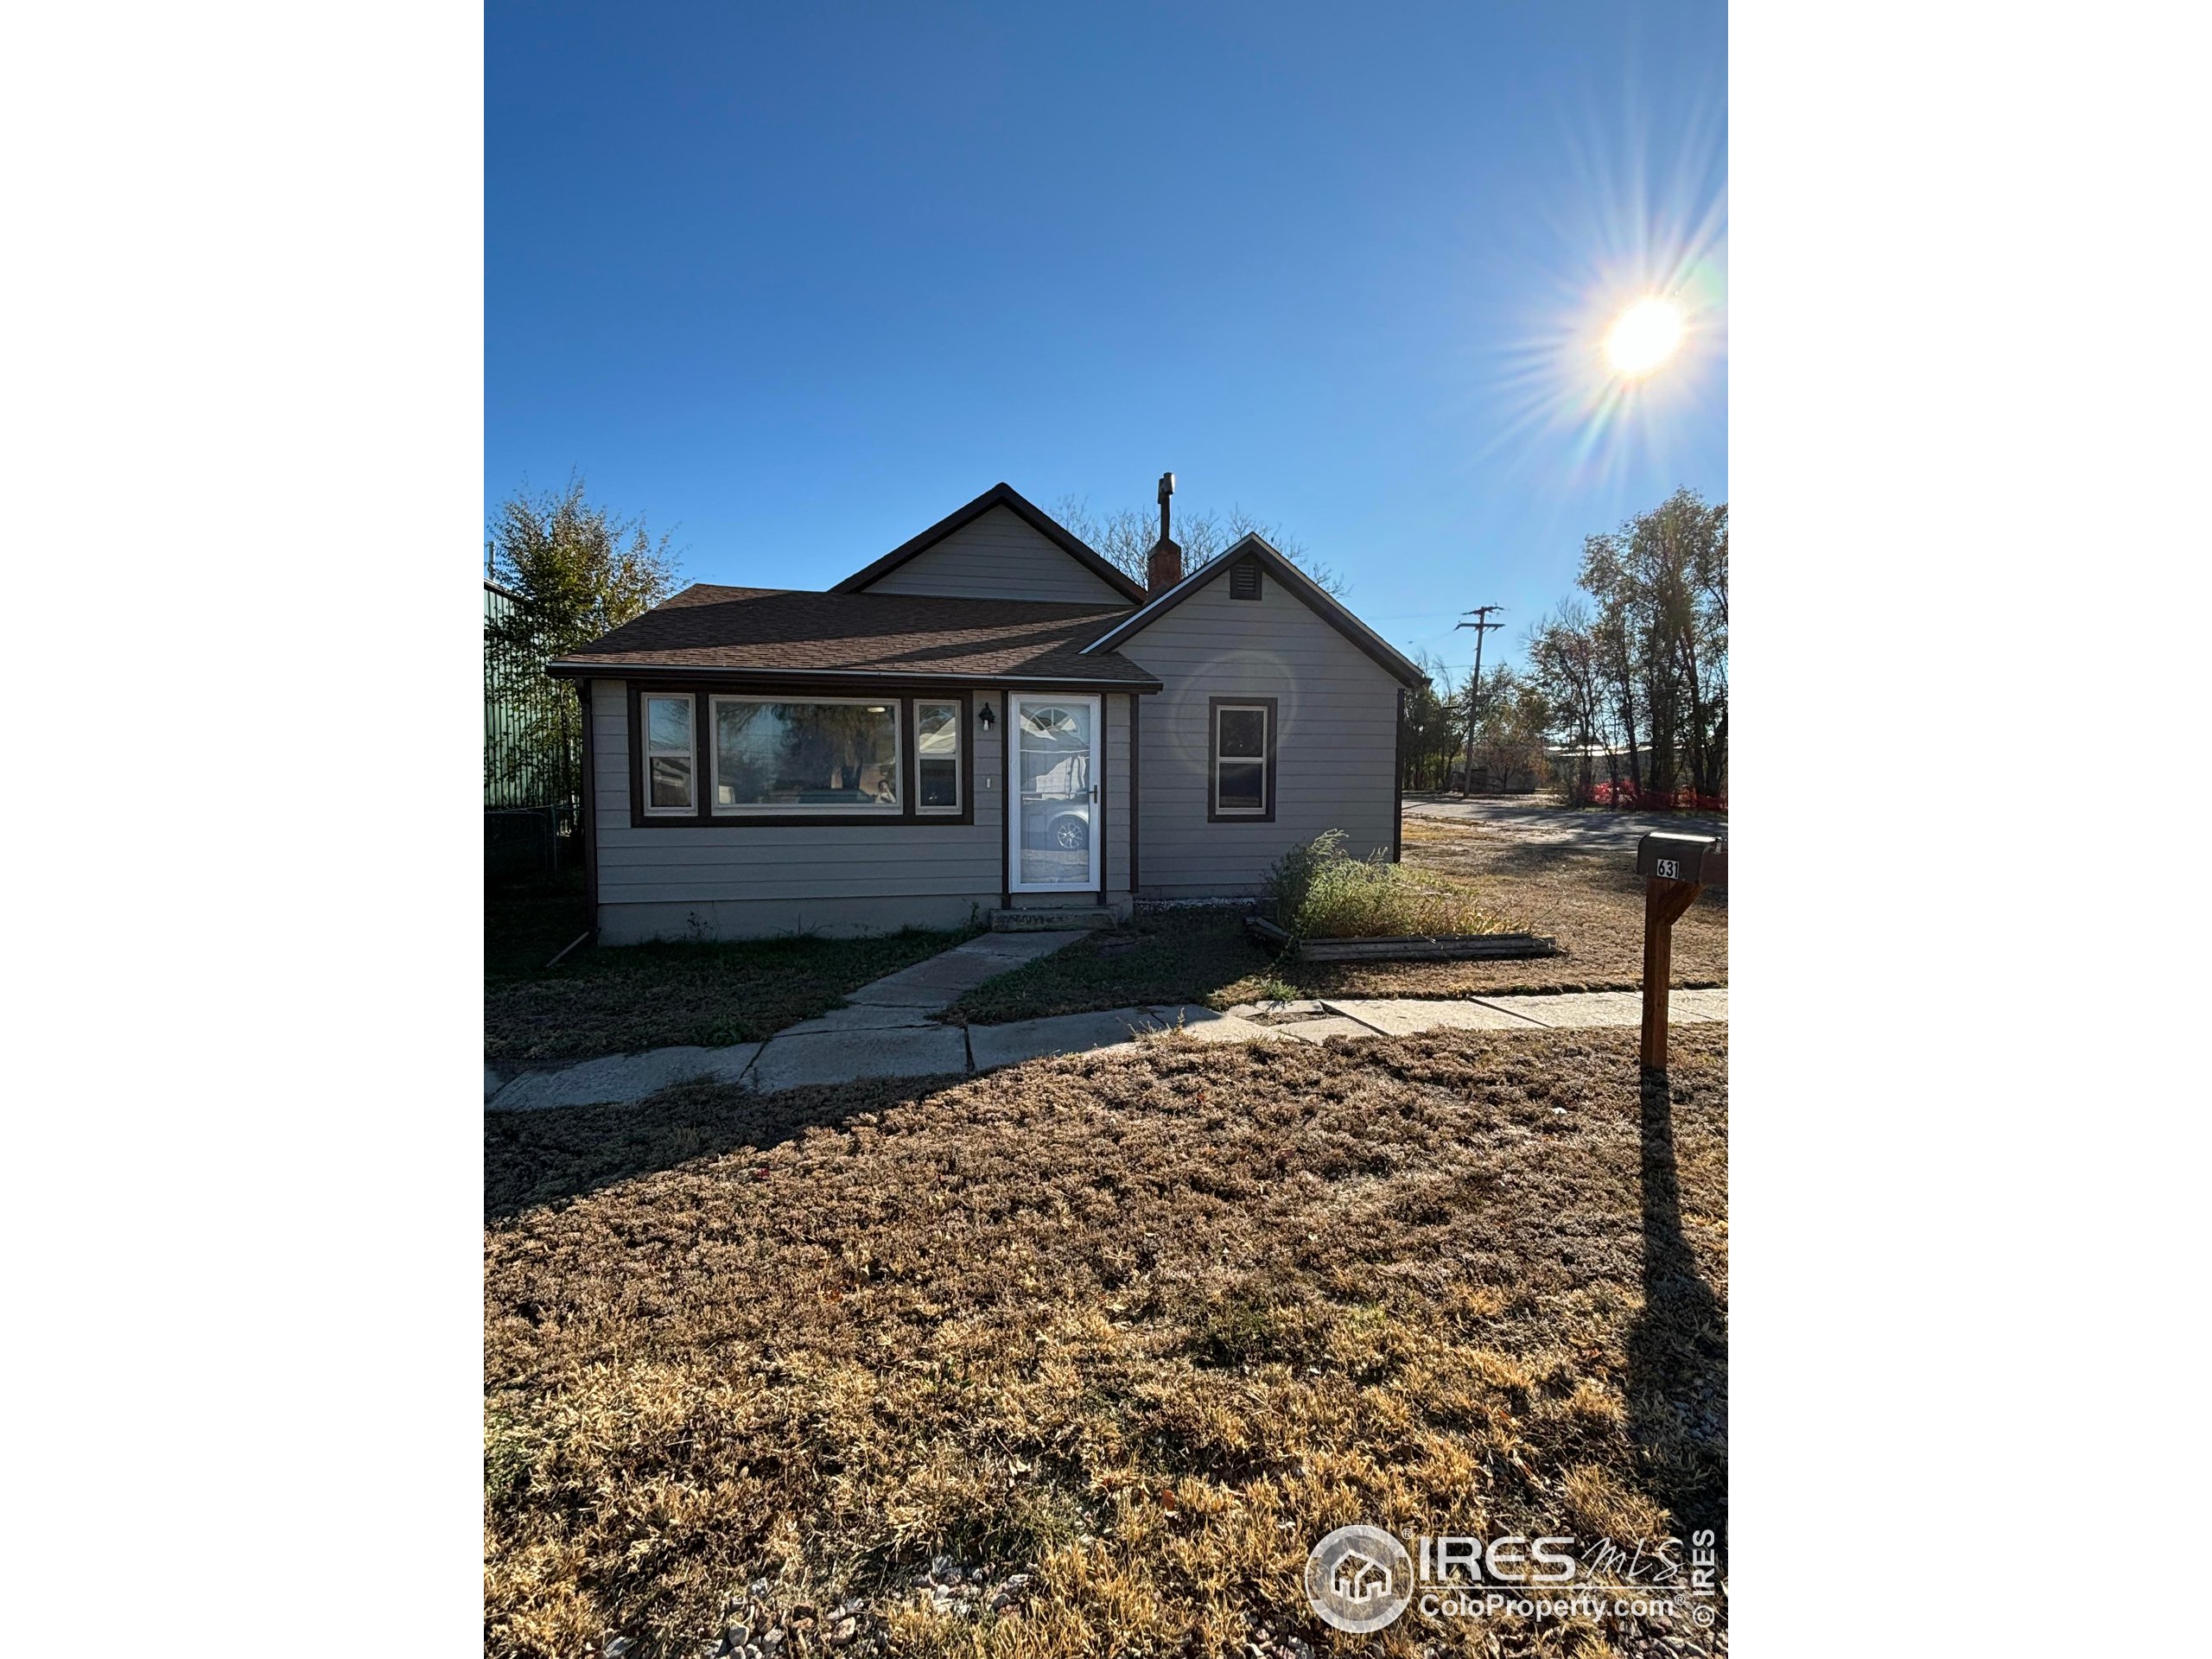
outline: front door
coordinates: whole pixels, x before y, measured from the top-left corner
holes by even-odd
[[[1101,702],[1098,697],[1018,694],[1012,696],[1014,756],[1012,806],[1008,824],[1013,891],[1025,893],[1095,891],[1099,887],[1101,828],[1098,785],[1101,771]]]

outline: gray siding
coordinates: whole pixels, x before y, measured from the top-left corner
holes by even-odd
[[[1001,719],[988,736],[970,723],[967,784],[976,791],[973,824],[633,828],[631,822],[626,694],[622,681],[593,682],[601,933],[604,943],[622,944],[658,938],[747,938],[802,930],[842,935],[893,930],[904,925],[953,927],[999,906],[1001,883]],[[977,705],[988,702],[1003,715],[997,693],[978,692]]]
[[[1132,799],[1130,782],[1130,727],[1132,706],[1144,699],[1109,694],[1103,699],[1105,724],[1105,747],[1103,759],[1105,809],[1104,822],[1105,843],[1102,869],[1109,905],[1126,905],[1130,897],[1129,837]]]
[[[1129,601],[1006,507],[997,505],[868,587],[874,593],[1130,605]]]
[[[1309,608],[1268,578],[1259,601],[1232,600],[1227,577],[1212,582],[1117,649],[1165,682],[1163,693],[1141,699],[1141,897],[1237,896],[1255,891],[1268,866],[1289,848],[1332,828],[1346,832],[1348,850],[1360,857],[1392,847],[1395,829],[1398,682]],[[1272,696],[1277,702],[1276,810],[1273,823],[1208,823],[1209,699],[1236,696]]]

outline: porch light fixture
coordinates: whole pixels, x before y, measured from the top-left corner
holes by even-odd
[[[988,734],[994,728],[995,722],[995,716],[993,706],[988,702],[984,702],[980,706],[978,713],[979,724],[984,733]]]

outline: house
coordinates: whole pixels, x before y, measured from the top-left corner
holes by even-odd
[[[1132,901],[1250,895],[1284,850],[1333,827],[1355,855],[1398,855],[1398,709],[1421,673],[1260,537],[1249,536],[1188,575],[1167,530],[1172,478],[1161,480],[1162,532],[1141,587],[1004,483],[824,592],[697,585],[548,667],[576,684],[586,708],[586,864],[601,942],[953,926],[995,912],[1129,910]]]

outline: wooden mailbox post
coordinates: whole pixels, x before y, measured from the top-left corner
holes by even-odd
[[[1709,836],[1656,833],[1643,836],[1637,847],[1637,869],[1647,880],[1642,990],[1641,1063],[1645,1067],[1663,1071],[1668,1061],[1669,1009],[1672,932],[1675,923],[1707,886],[1726,889],[1726,842]]]

